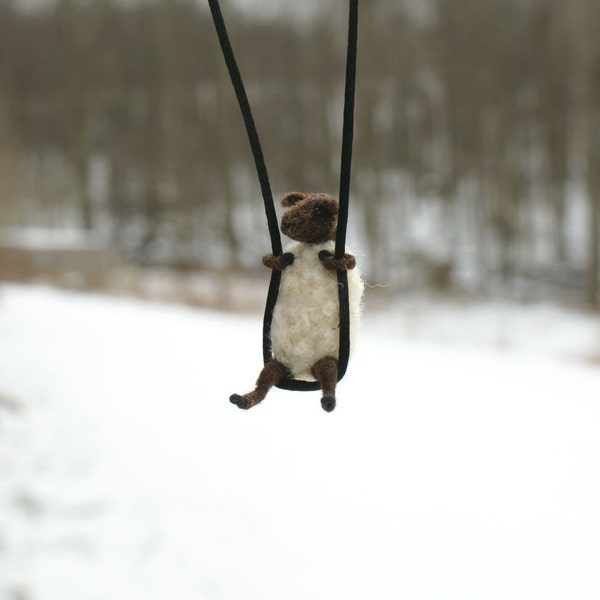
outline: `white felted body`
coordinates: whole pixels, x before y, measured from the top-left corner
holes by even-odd
[[[301,242],[293,242],[284,250],[294,254],[294,263],[283,270],[277,302],[273,312],[271,330],[272,356],[291,370],[293,378],[309,381],[315,380],[310,371],[311,367],[320,359],[327,356],[338,358],[339,348],[339,305],[336,272],[325,268],[318,256],[321,250],[334,251],[334,241],[318,244],[309,244]],[[364,285],[357,267],[348,271],[351,349],[359,322]]]

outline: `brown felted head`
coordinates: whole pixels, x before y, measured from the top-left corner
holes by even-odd
[[[281,205],[287,209],[283,214],[281,226],[281,231],[293,240],[308,243],[319,243],[335,239],[337,226],[338,204],[330,195],[319,193],[307,193],[292,192],[285,195],[281,201]]]

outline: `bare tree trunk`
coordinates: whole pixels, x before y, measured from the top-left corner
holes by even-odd
[[[232,127],[239,126],[239,135],[244,136],[241,119],[231,123],[231,116],[237,108],[231,102],[233,91],[221,56],[216,56],[217,89],[215,109],[218,135],[215,148],[216,160],[216,172],[220,181],[218,188],[222,193],[218,200],[223,209],[223,218],[222,222],[223,234],[226,241],[229,254],[230,268],[237,269],[240,265],[240,244],[236,232],[235,223],[236,201],[232,179],[233,170],[231,165],[235,163],[235,146],[232,136]]]
[[[66,56],[67,84],[67,103],[69,107],[69,115],[70,137],[67,152],[74,170],[82,225],[84,229],[91,230],[93,226],[92,204],[88,186],[88,155],[86,126],[87,116],[86,98],[87,82],[83,44],[80,39],[83,23],[72,0],[62,0],[60,5],[63,42]]]
[[[597,109],[593,108],[594,112],[592,119],[592,126],[589,132],[587,154],[587,189],[590,203],[589,226],[589,257],[587,287],[588,304],[596,309],[600,307],[600,182],[600,142],[598,135],[600,120]]]
[[[571,34],[576,60],[577,111],[580,116],[578,138],[579,150],[583,157],[584,169],[583,175],[588,197],[589,208],[588,235],[588,256],[586,284],[586,297],[589,305],[597,309],[600,305],[599,289],[600,245],[600,141],[598,137],[598,129],[600,122],[598,107],[599,94],[597,88],[593,86],[594,74],[599,66],[597,41],[594,32],[594,12],[598,12],[593,0],[574,0],[572,4],[571,19]]]

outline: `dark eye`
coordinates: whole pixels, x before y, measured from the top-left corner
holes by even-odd
[[[312,210],[312,215],[316,217],[321,215],[323,213],[322,209],[318,206],[315,206]]]

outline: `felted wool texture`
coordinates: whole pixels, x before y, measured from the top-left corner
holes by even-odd
[[[309,381],[316,381],[310,369],[318,360],[326,356],[339,357],[339,305],[336,272],[325,268],[318,256],[322,249],[334,253],[335,242],[329,241],[324,243],[312,244],[293,242],[284,249],[294,254],[294,262],[283,271],[276,305],[274,309],[270,333],[273,357],[289,368],[294,378]],[[359,324],[364,286],[359,270],[356,267],[348,271],[351,350]]]

